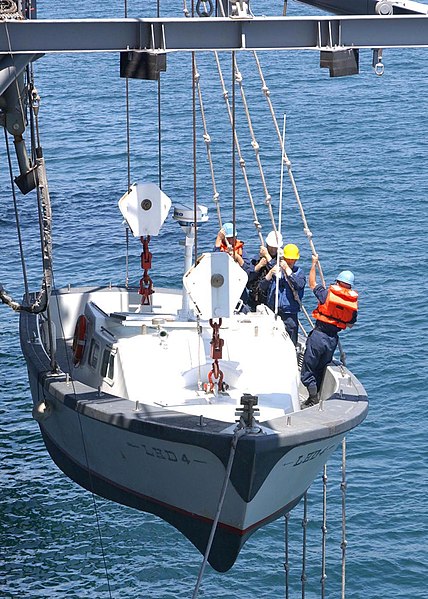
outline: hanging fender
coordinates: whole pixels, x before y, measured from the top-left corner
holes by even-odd
[[[73,359],[74,365],[78,365],[82,359],[85,347],[86,339],[87,319],[82,313],[77,320],[73,338],[72,350],[73,354]]]

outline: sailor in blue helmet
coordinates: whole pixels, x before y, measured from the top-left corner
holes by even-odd
[[[309,396],[305,403],[307,407],[317,404],[319,400],[319,394],[325,369],[332,359],[338,343],[338,335],[339,331],[353,326],[357,319],[358,301],[358,293],[353,289],[354,281],[354,274],[348,270],[343,271],[336,277],[336,282],[327,289],[322,285],[316,283],[316,266],[319,258],[315,254],[312,258],[312,264],[309,276],[309,285],[318,301],[318,306],[313,312],[313,316],[316,320],[315,327],[308,336],[301,371],[301,381],[307,387]]]

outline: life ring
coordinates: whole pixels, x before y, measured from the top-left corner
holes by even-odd
[[[74,365],[78,365],[82,359],[85,347],[86,339],[87,319],[82,313],[77,320],[73,338],[72,350],[73,354],[73,359]]]

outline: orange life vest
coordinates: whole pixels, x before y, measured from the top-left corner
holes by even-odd
[[[345,329],[347,324],[352,322],[354,315],[358,309],[358,293],[354,290],[345,288],[337,284],[329,286],[326,300],[323,304],[319,304],[312,314],[315,319],[334,325],[341,329]]]
[[[237,239],[236,238],[234,245],[230,244],[231,245],[227,245],[224,240],[221,243],[220,247],[220,251],[227,252],[231,250],[235,253],[242,257],[244,244],[243,242]]]

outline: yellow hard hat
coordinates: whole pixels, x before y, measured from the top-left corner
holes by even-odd
[[[285,259],[295,260],[299,259],[300,255],[299,252],[299,248],[294,244],[288,244],[284,247],[283,254]]]

